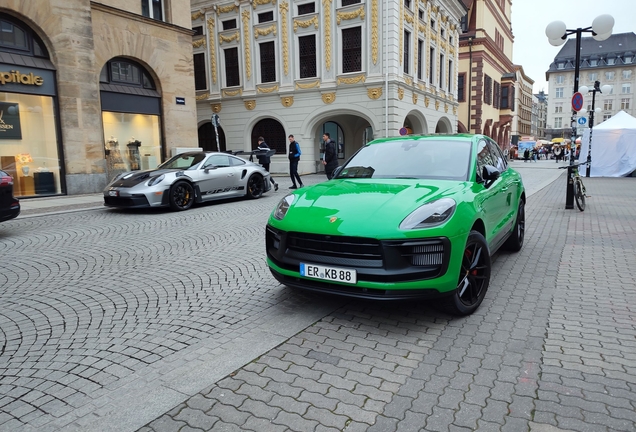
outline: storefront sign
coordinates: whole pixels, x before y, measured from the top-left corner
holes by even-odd
[[[0,71],[0,85],[4,85],[8,83],[17,83],[25,85],[33,85],[40,86],[44,83],[44,79],[40,76],[35,75],[31,72],[32,73],[22,73],[18,70],[11,70],[10,72],[4,71]]]
[[[0,102],[0,139],[22,139],[19,113],[19,105],[15,103]]]

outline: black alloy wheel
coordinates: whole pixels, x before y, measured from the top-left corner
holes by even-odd
[[[482,234],[476,231],[471,231],[468,238],[463,254],[458,283],[457,287],[453,294],[441,300],[440,307],[447,312],[454,315],[464,316],[472,314],[479,306],[483,300],[488,289],[491,271],[491,261],[489,249],[485,239]]]
[[[247,187],[247,196],[251,199],[258,199],[263,195],[264,191],[264,180],[262,176],[258,174],[252,174],[248,180]]]
[[[580,211],[584,211],[586,204],[586,198],[584,188],[582,181],[578,178],[576,178],[573,185],[574,187],[574,195],[576,204]]]
[[[181,211],[189,209],[193,205],[194,201],[194,188],[189,182],[185,181],[177,181],[171,188],[169,194],[169,200],[171,209],[177,211]]]
[[[516,221],[511,234],[504,244],[504,248],[509,251],[516,252],[520,251],[523,246],[524,239],[525,233],[525,206],[524,201],[520,200],[518,208],[517,216]]]

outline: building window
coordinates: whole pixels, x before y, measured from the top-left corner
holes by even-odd
[[[604,101],[604,110],[607,111],[612,110],[613,106],[613,101],[610,99]]]
[[[224,31],[227,30],[229,30],[237,28],[237,24],[236,19],[230,19],[232,20],[227,20],[222,22],[222,26]]]
[[[498,109],[500,106],[501,91],[501,87],[500,83],[496,82],[494,84],[494,91],[493,106]]]
[[[592,82],[596,81],[598,78],[598,73],[594,72],[593,73],[589,73],[588,76],[589,81]]]
[[[590,66],[594,67],[598,65],[598,60],[594,59],[591,59],[590,62]]]
[[[260,50],[261,83],[265,83],[272,82],[276,81],[276,53],[274,43],[274,41],[259,44]]]
[[[500,105],[501,109],[509,109],[508,96],[509,98],[509,86],[502,86],[501,95],[501,101]]]
[[[632,63],[632,61],[633,57],[631,56],[625,56],[624,61],[624,63],[628,64]]]
[[[562,118],[560,117],[556,117],[555,120],[555,128],[561,128],[562,126]]]
[[[342,30],[342,35],[343,47],[342,51],[343,65],[343,73],[356,72],[361,71],[362,57],[362,42],[361,27],[350,28]]]
[[[425,12],[421,9],[419,9],[418,14],[419,21],[420,20],[424,20],[425,14]]]
[[[238,47],[230,48],[224,50],[225,59],[225,63],[226,87],[230,87],[239,86],[240,84],[239,66]]]
[[[315,12],[315,3],[304,3],[306,4],[298,5],[298,15],[300,15],[311,14]]]
[[[605,76],[606,80],[614,80],[615,76],[615,72],[613,71],[607,71],[606,73],[605,71]]]
[[[436,24],[435,20],[431,19],[430,22],[431,31],[432,30],[436,30]]]
[[[466,73],[460,73],[458,76],[457,94],[458,102],[463,102],[466,100],[465,93],[465,83]]]
[[[205,90],[207,87],[207,83],[205,61],[205,56],[203,53],[194,54],[194,64],[195,86],[195,90]]]
[[[418,40],[418,49],[417,70],[417,76],[419,80],[422,80],[423,76],[423,57],[424,41],[422,40]]]
[[[429,83],[433,85],[434,79],[434,74],[435,66],[434,62],[435,58],[435,50],[434,48],[430,48],[429,53],[429,58],[430,62],[429,67]]]
[[[563,87],[559,87],[555,89],[557,90],[556,91],[555,96],[557,98],[563,98],[564,96],[564,89]]]
[[[353,5],[353,4],[357,4],[361,3],[361,0],[342,0],[341,5],[342,3],[342,7]]]
[[[630,109],[630,99],[628,98],[624,98],[622,99],[621,100],[621,109],[625,110]]]
[[[492,78],[487,75],[485,75],[484,82],[484,103],[490,105],[492,104]]]
[[[448,63],[448,77],[449,75],[448,90],[450,92],[452,92],[453,84],[453,77],[454,79],[453,70],[453,64],[452,60],[449,60]]]
[[[261,23],[270,22],[274,20],[273,13],[273,11],[268,11],[270,12],[266,12],[258,14],[258,22]]]
[[[404,4],[405,8],[410,9],[411,9],[411,0],[404,0]]]
[[[614,65],[615,63],[615,59],[613,58],[608,58],[607,61],[607,65]]]
[[[142,0],[142,15],[149,18],[157,20],[163,20],[163,0]]]
[[[603,119],[603,121],[609,120],[612,116],[611,114],[604,114]]]
[[[194,35],[192,36],[202,36],[203,34],[203,26],[195,26],[197,27],[193,27]]]
[[[621,93],[626,94],[630,94],[631,92],[631,83],[624,83],[622,84]]]
[[[309,78],[317,76],[316,53],[316,36],[314,35],[299,37],[299,52],[300,74],[300,78]]]
[[[556,79],[556,83],[559,84],[563,84],[564,82],[564,75],[557,75]]]
[[[404,33],[404,38],[403,61],[403,70],[405,74],[409,74],[410,52],[410,46],[411,34],[410,32],[405,30]]]
[[[564,69],[565,67],[564,63],[563,62],[559,62],[557,65],[557,69]]]
[[[622,74],[623,79],[631,79],[632,75],[632,70],[624,70],[623,69]]]
[[[561,103],[557,103],[559,104],[555,104],[555,113],[562,113],[563,111],[563,104]]]

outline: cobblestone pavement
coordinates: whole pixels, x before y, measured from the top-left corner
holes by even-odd
[[[636,431],[636,329],[634,317],[636,266],[634,255],[636,195],[635,179],[584,179],[590,195],[585,213],[564,209],[564,177],[553,183],[554,171],[547,163],[525,167],[515,162],[532,194],[528,201],[526,246],[519,254],[500,253],[495,258],[491,286],[482,307],[471,317],[456,319],[437,312],[424,302],[391,304],[341,300],[300,294],[280,287],[267,272],[262,251],[264,220],[280,195],[255,201],[235,201],[196,208],[184,213],[93,211],[19,219],[0,225],[0,414],[0,430],[162,430],[427,431],[495,430],[526,431]],[[322,181],[322,176],[308,176],[306,183]]]
[[[529,198],[527,209],[527,238],[525,248],[518,254],[499,253],[494,262],[493,279],[485,302],[474,315],[456,320],[433,310],[423,303],[392,305],[356,301],[348,303],[266,354],[184,402],[140,430],[145,431],[203,430],[226,431],[474,431],[636,431],[636,301],[634,245],[636,241],[636,179],[584,179],[590,195],[587,211],[565,210],[564,181],[558,181]]]

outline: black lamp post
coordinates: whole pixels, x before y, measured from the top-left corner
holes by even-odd
[[[591,110],[589,114],[589,130],[590,128],[589,141],[588,152],[587,156],[586,177],[590,177],[591,163],[592,131],[593,133],[594,119],[594,114],[602,112],[601,108],[595,108],[595,95],[597,92],[602,93],[609,93],[611,90],[611,86],[606,84],[600,87],[600,81],[595,81],[594,86],[591,90],[587,86],[583,86],[579,88],[579,92],[583,94],[590,92],[592,93],[592,99]],[[584,110],[580,110],[582,114],[585,114]]]
[[[566,40],[569,35],[576,34],[575,68],[573,94],[579,91],[579,78],[581,39],[583,33],[591,33],[595,40],[603,41],[611,36],[612,30],[614,23],[614,18],[610,15],[601,15],[594,19],[592,26],[583,28],[572,29],[568,29],[565,23],[561,21],[555,21],[549,24],[546,28],[546,34],[551,45],[556,46],[562,45]],[[566,202],[565,209],[574,209],[574,198],[572,174],[574,169],[574,151],[576,144],[577,122],[576,124],[577,111],[573,109],[573,112],[570,120],[571,132],[570,164],[568,171],[566,190]]]

